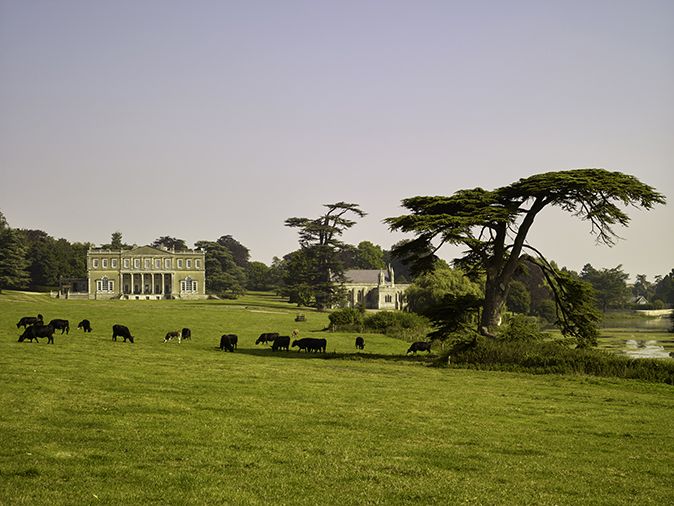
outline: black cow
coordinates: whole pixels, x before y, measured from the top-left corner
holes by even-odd
[[[115,324],[112,328],[113,332],[112,336],[112,340],[116,341],[118,337],[123,337],[125,343],[127,339],[132,343],[134,343],[134,337],[132,336],[128,327],[119,324]]]
[[[85,333],[88,332],[92,332],[92,330],[89,319],[85,319],[80,322],[79,323],[77,329],[82,328]]]
[[[355,338],[355,345],[357,349],[363,350],[364,348],[364,341],[363,337],[359,336]]]
[[[38,324],[43,324],[43,318],[41,314],[38,314],[37,317],[26,316],[22,317],[16,325],[17,329],[23,326],[25,328],[31,325]]]
[[[220,343],[220,350],[223,351],[227,350],[228,351],[233,352],[237,346],[238,342],[238,336],[233,334],[225,334],[221,336]]]
[[[276,351],[281,350],[289,351],[290,341],[290,336],[279,336],[272,342],[272,351]]]
[[[61,334],[65,333],[68,334],[69,332],[69,321],[64,319],[53,319],[47,324],[53,326],[55,330],[61,330]]]
[[[188,328],[182,328],[181,333],[181,337],[183,340],[187,339],[191,339],[191,330]]]
[[[38,338],[47,337],[48,339],[48,344],[54,344],[53,334],[55,330],[53,326],[49,325],[36,324],[30,326],[26,328],[23,334],[19,337],[18,342],[22,342],[28,338],[32,343],[33,339],[38,340]]]
[[[164,343],[165,343],[175,338],[177,338],[179,343],[181,342],[181,333],[178,329],[174,331],[169,331],[166,335],[164,339]]]
[[[415,342],[411,344],[410,348],[408,349],[406,353],[409,354],[410,352],[414,352],[416,354],[417,351],[427,351],[429,354],[431,351],[431,344],[430,342],[426,342],[418,341],[420,342]]]
[[[255,343],[256,345],[262,343],[273,343],[278,336],[279,338],[279,333],[262,333],[258,338]]]
[[[298,346],[300,353],[304,348],[307,352],[316,352],[320,351],[325,352],[326,350],[327,343],[326,339],[316,338],[304,338],[297,340],[293,341],[292,347]]]

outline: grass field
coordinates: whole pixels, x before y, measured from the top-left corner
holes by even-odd
[[[425,358],[405,357],[406,343],[378,335],[366,335],[365,352],[356,353],[353,334],[324,333],[328,315],[303,310],[307,322],[294,322],[297,309],[271,296],[259,294],[234,301],[64,301],[31,294],[9,293],[0,296],[0,504],[230,504],[234,505],[279,504],[549,504],[674,504],[674,389],[667,385],[579,376],[542,376],[428,367]],[[328,338],[328,353],[320,356],[278,351],[253,344],[260,332],[276,331],[289,334],[295,328],[303,335]],[[50,318],[68,318],[73,328],[68,336],[56,333],[55,344],[18,342],[17,319],[39,313]],[[136,338],[135,345],[111,340],[112,323],[127,324]],[[162,343],[165,332],[184,326],[192,328],[192,341]],[[222,333],[239,334],[239,349],[234,353],[220,352],[216,347]],[[91,319],[94,332],[86,335],[73,327],[83,318]]]

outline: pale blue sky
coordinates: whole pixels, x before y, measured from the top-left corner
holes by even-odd
[[[105,242],[119,229],[127,242],[145,244],[164,234],[179,237],[191,244],[229,234],[251,249],[252,258],[266,263],[297,248],[297,232],[282,225],[289,216],[319,216],[322,204],[341,200],[358,203],[370,214],[345,235],[346,242],[372,241],[387,248],[405,236],[389,232],[382,219],[404,213],[399,201],[412,195],[450,194],[461,188],[502,186],[537,172],[599,166],[632,174],[666,194],[670,204],[647,213],[631,210],[632,226],[618,232],[626,239],[613,248],[596,247],[586,224],[551,210],[538,219],[530,242],[560,264],[578,270],[588,261],[598,268],[622,264],[627,273],[666,274],[674,267],[674,5],[672,1],[352,1],[91,1],[0,0],[0,208],[12,227],[38,228],[71,241]]]

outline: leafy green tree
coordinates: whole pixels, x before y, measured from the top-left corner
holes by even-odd
[[[363,241],[358,244],[357,249],[358,254],[357,256],[358,262],[356,268],[359,269],[383,269],[387,266],[384,260],[384,253],[381,247],[369,241]]]
[[[325,204],[324,207],[328,209],[326,213],[315,219],[293,217],[286,219],[285,225],[299,230],[299,242],[305,258],[305,264],[308,271],[304,273],[301,281],[287,280],[293,285],[302,285],[302,290],[310,289],[311,295],[311,303],[319,310],[323,310],[337,303],[343,296],[339,288],[344,279],[344,268],[339,258],[339,252],[344,245],[339,239],[343,232],[353,226],[356,222],[346,218],[346,214],[354,214],[362,218],[366,214],[356,204],[341,202],[332,204]]]
[[[167,236],[162,236],[155,240],[150,246],[157,248],[164,247],[170,250],[174,250],[178,252],[182,251],[186,251],[189,249],[184,240]]]
[[[246,268],[249,262],[250,255],[249,250],[230,235],[223,235],[216,242],[229,250],[236,264],[243,268]]]
[[[516,281],[523,283],[528,293],[530,301],[528,314],[545,318],[549,322],[554,322],[556,319],[555,302],[542,270],[537,264],[527,261],[526,255],[522,256],[520,264],[513,277],[513,282]],[[512,310],[511,304],[506,301],[509,308]],[[510,291],[508,298],[511,298]]]
[[[428,314],[431,309],[439,305],[445,296],[449,294],[460,296],[471,294],[481,298],[481,287],[470,279],[459,269],[453,269],[443,261],[438,261],[434,269],[418,276],[407,290],[406,295],[409,310],[424,315]]]
[[[120,231],[116,231],[112,233],[111,238],[111,249],[114,250],[121,250],[124,246],[122,238],[122,234]]]
[[[283,263],[281,295],[288,297],[290,302],[302,306],[310,306],[315,305],[315,291],[313,286],[314,274],[317,268],[315,264],[315,260],[309,253],[309,249],[299,249],[284,256]]]
[[[655,287],[653,283],[649,282],[645,274],[638,274],[632,287],[631,292],[633,297],[644,297],[647,301],[652,301],[654,296],[655,291]]]
[[[22,229],[21,231],[28,249],[27,254],[27,259],[29,263],[30,285],[31,289],[43,289],[47,287],[53,288],[58,286],[59,279],[64,274],[59,268],[59,262],[56,253],[56,243],[55,239],[42,230],[28,230]]]
[[[600,308],[604,313],[610,308],[620,308],[624,306],[628,299],[627,279],[630,278],[628,274],[623,272],[621,264],[611,269],[605,268],[598,270],[588,263],[583,268],[580,274],[581,278],[590,283],[596,292],[595,296],[598,302]]]
[[[272,262],[268,274],[270,289],[275,290],[277,294],[281,294],[283,288],[285,284],[285,280],[287,271],[287,263],[284,259],[276,257],[272,257]]]
[[[263,291],[268,290],[273,286],[270,282],[270,268],[262,262],[254,261],[253,262],[249,262],[246,268],[247,278],[247,283],[246,288],[250,290],[256,290]]]
[[[392,230],[416,233],[416,238],[397,249],[401,256],[414,256],[416,269],[429,269],[434,263],[436,250],[446,243],[467,246],[467,253],[455,263],[469,273],[480,271],[485,273],[484,300],[479,328],[482,334],[488,335],[498,326],[502,307],[506,300],[508,287],[525,251],[535,255],[541,268],[547,270],[546,276],[555,280],[549,285],[558,291],[554,296],[561,315],[559,320],[563,333],[574,335],[582,346],[596,339],[596,322],[578,313],[576,308],[584,302],[573,298],[592,294],[575,279],[552,267],[538,250],[527,244],[526,239],[539,213],[547,207],[556,207],[590,222],[590,232],[595,235],[598,242],[611,246],[615,241],[614,225],[627,226],[630,217],[618,206],[632,205],[648,209],[665,202],[665,197],[633,176],[601,169],[577,169],[538,174],[491,191],[480,188],[461,190],[450,196],[419,196],[403,200],[403,206],[410,210],[410,214],[386,219]]]
[[[245,293],[246,279],[245,271],[241,267],[237,265],[230,251],[225,247],[216,242],[208,241],[200,241],[195,243],[195,247],[205,250],[205,263],[206,289],[208,293],[227,296],[237,296]]]
[[[506,305],[509,310],[513,312],[525,315],[529,314],[531,307],[531,296],[526,285],[522,281],[514,280],[510,284],[506,301]]]
[[[654,294],[655,299],[663,302],[671,307],[674,305],[674,269],[672,269],[670,273],[663,277],[658,277],[655,285]]]
[[[0,294],[5,289],[20,289],[25,288],[29,285],[30,279],[27,269],[29,264],[26,257],[27,249],[24,243],[22,234],[19,232],[10,228],[7,223],[3,214],[0,211]]]

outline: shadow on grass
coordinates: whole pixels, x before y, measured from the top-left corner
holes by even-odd
[[[362,352],[344,353],[333,352],[319,353],[312,353],[293,351],[273,351],[269,348],[254,349],[250,348],[238,348],[234,353],[252,356],[261,357],[305,360],[309,359],[332,360],[332,359],[361,361],[366,360],[383,360],[397,362],[432,364],[437,359],[437,355],[432,354],[414,355],[406,355],[384,354]],[[220,352],[220,347],[214,348],[214,350]]]

